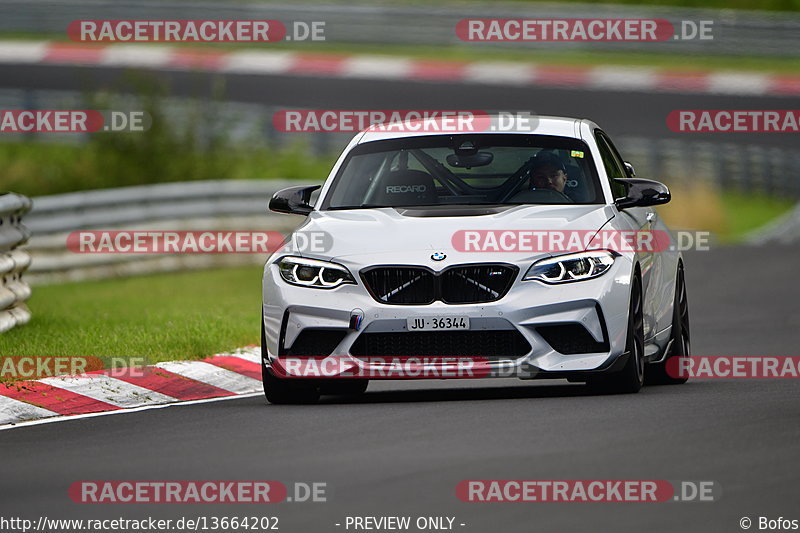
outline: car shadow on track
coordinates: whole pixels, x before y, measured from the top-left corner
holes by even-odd
[[[319,404],[356,404],[389,403],[485,401],[490,400],[548,398],[578,397],[594,395],[589,388],[581,384],[558,383],[558,384],[497,387],[476,387],[436,388],[368,391],[362,395],[356,396],[323,396]]]

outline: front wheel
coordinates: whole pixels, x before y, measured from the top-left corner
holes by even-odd
[[[627,339],[626,344],[627,360],[622,370],[608,375],[597,376],[588,382],[589,387],[596,392],[610,394],[637,393],[644,384],[644,341],[643,298],[640,278],[636,275],[633,279],[628,317]]]
[[[307,383],[303,383],[303,378],[296,378],[282,379],[274,375],[270,369],[263,367],[262,372],[263,386],[266,399],[269,403],[282,405],[287,404],[310,404],[315,403],[319,400],[320,394],[316,387]]]
[[[318,402],[320,395],[318,389],[312,384],[301,378],[280,378],[274,375],[271,369],[266,366],[264,361],[268,359],[267,355],[266,338],[265,331],[262,318],[261,332],[262,374],[262,383],[265,396],[268,402],[272,404],[308,404]]]
[[[690,357],[690,339],[688,303],[683,265],[680,263],[676,278],[676,286],[674,300],[670,352],[662,363],[653,364],[648,367],[648,375],[647,384],[665,385],[670,384],[682,384],[688,382],[688,377],[673,377],[667,371],[667,361],[676,357]]]
[[[320,394],[327,395],[357,396],[366,392],[369,382],[367,379],[349,379],[342,378],[338,379],[331,379],[322,381],[319,385]]]

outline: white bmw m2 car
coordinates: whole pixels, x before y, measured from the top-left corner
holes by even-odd
[[[633,167],[622,159],[608,136],[590,120],[536,116],[532,126],[499,133],[390,132],[374,127],[356,135],[341,155],[311,206],[314,187],[293,187],[274,194],[269,209],[307,217],[282,249],[267,259],[263,274],[262,345],[264,391],[270,403],[313,403],[323,394],[362,394],[372,379],[467,378],[555,378],[584,383],[602,393],[634,393],[646,383],[681,383],[685,380],[667,371],[668,358],[689,356],[689,318],[682,256],[672,246],[669,232],[652,206],[670,201],[670,190],[661,183],[634,177]],[[320,236],[316,250],[293,245],[303,236]]]

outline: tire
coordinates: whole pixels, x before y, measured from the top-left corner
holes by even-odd
[[[687,382],[689,378],[676,378],[669,375],[667,371],[667,361],[675,357],[690,357],[690,343],[689,312],[683,264],[679,264],[678,271],[676,275],[676,287],[674,300],[670,351],[666,358],[663,362],[650,365],[647,370],[647,384],[661,385],[682,384]]]
[[[341,379],[334,379],[321,382],[319,388],[321,394],[328,395],[332,395],[355,396],[363,394],[367,389],[369,382],[367,379],[353,379],[343,378]]]
[[[643,297],[640,278],[636,275],[633,279],[629,309],[626,347],[627,359],[624,368],[618,372],[593,378],[586,384],[595,392],[605,394],[618,394],[637,393],[642,387],[644,383],[644,344]]]
[[[262,382],[265,396],[268,402],[272,404],[310,404],[315,403],[319,400],[320,394],[318,389],[312,384],[301,378],[295,378],[283,379],[275,376],[269,368],[262,362],[267,358],[266,337],[262,318],[261,332],[262,374]]]

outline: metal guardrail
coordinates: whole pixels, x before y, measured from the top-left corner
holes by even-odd
[[[30,298],[31,289],[21,277],[31,263],[31,257],[25,252],[16,248],[26,242],[30,236],[30,232],[22,223],[22,216],[31,209],[32,202],[29,198],[15,193],[0,193],[0,333],[28,322],[31,316],[25,302]]]
[[[634,164],[637,174],[664,182],[670,185],[707,185],[715,190],[736,192],[800,200],[800,151],[774,146],[671,139],[652,139],[637,137],[615,136],[615,141],[623,156]]]
[[[31,211],[26,223],[35,236],[71,230],[147,222],[158,220],[174,220],[186,218],[260,214],[266,218],[268,199],[279,189],[295,185],[295,181],[273,180],[217,180],[207,181],[169,183],[77,192],[36,198],[35,208]]]
[[[57,33],[64,34],[69,23],[79,19],[276,19],[288,23],[294,21],[324,21],[326,41],[336,43],[442,45],[458,44],[468,47],[514,47],[532,50],[551,49],[581,49],[710,54],[796,56],[800,54],[797,44],[800,30],[800,14],[739,10],[719,10],[639,5],[640,6],[545,2],[527,3],[494,1],[482,3],[444,2],[403,5],[397,2],[343,2],[311,3],[191,1],[162,2],[138,0],[122,2],[107,0],[6,0],[0,4],[0,31]],[[647,42],[519,43],[465,43],[456,38],[455,25],[462,18],[497,18],[565,19],[598,18],[663,18],[675,24],[682,20],[714,20],[713,40]]]
[[[202,268],[263,264],[266,257],[261,254],[84,254],[68,251],[67,236],[75,230],[178,231],[276,231],[288,233],[302,222],[302,218],[270,213],[267,208],[268,201],[275,192],[288,186],[297,185],[297,181],[271,180],[221,180],[171,183],[79,192],[35,198],[35,206],[25,221],[32,233],[27,249],[33,258],[27,278],[33,283],[70,281]]]
[[[4,287],[0,287],[0,310],[10,301],[3,291],[11,290],[15,301],[25,301],[31,292],[21,281],[20,274],[30,264],[26,279],[33,283],[43,283],[103,278],[192,269],[263,264],[266,257],[262,254],[83,254],[67,250],[67,240],[70,233],[77,230],[178,231],[273,231],[289,233],[304,221],[300,218],[272,213],[267,210],[268,199],[278,190],[288,186],[316,183],[279,180],[220,180],[161,184],[79,192],[35,198],[34,209],[26,216],[26,223],[32,234],[26,248],[31,256],[18,250],[8,253],[0,246],[0,274],[5,273]],[[663,140],[659,145],[637,138],[617,138],[623,154],[636,165],[638,175],[662,180],[671,185],[690,186],[709,181],[701,177],[717,168],[726,181],[717,185],[748,191],[762,190],[773,193],[800,197],[800,154],[794,154],[777,166],[789,178],[773,182],[764,175],[764,161],[779,154],[746,153],[730,150],[730,154],[716,157],[718,150],[702,145],[689,149],[686,144]],[[28,231],[18,225],[19,215],[27,208],[18,201],[14,208],[16,227],[4,222],[0,227],[0,242],[24,242]],[[25,306],[18,306],[11,316],[29,317]],[[0,312],[0,332],[2,328],[4,312]],[[0,214],[3,206],[4,197],[0,195]],[[8,198],[24,198],[14,194]],[[739,172],[725,172],[730,168]]]

